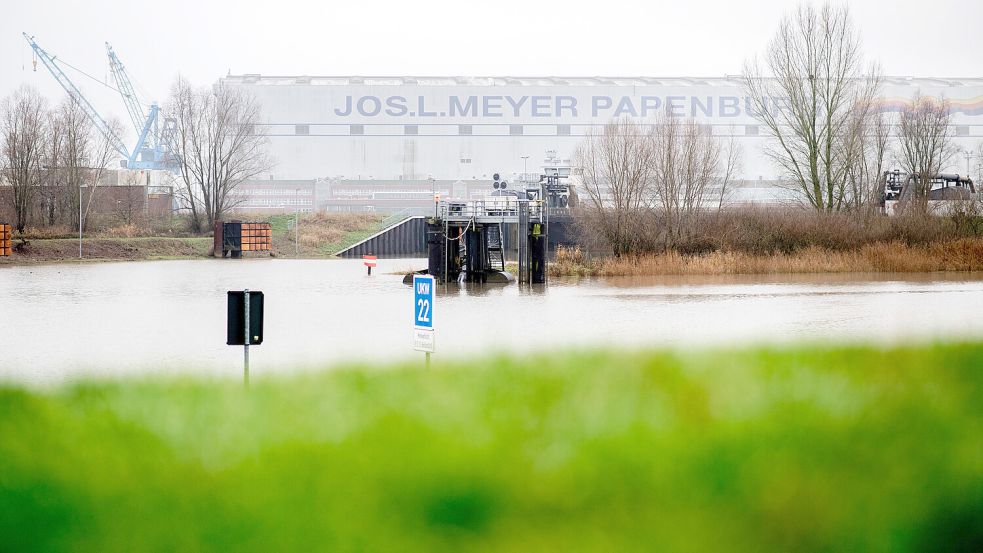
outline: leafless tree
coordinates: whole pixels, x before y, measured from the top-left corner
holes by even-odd
[[[42,182],[47,135],[47,102],[35,88],[23,86],[10,96],[4,99],[0,108],[0,129],[2,144],[2,156],[0,156],[0,166],[4,178],[12,188],[12,196],[16,229],[22,235],[31,218],[38,190]]]
[[[927,201],[932,179],[944,169],[955,153],[950,105],[946,100],[929,97],[916,93],[911,102],[901,109],[898,124],[898,143],[897,160],[902,170],[911,176],[910,184],[902,194],[901,200],[911,207],[923,210],[927,208]],[[907,200],[913,200],[909,205]]]
[[[718,192],[716,186],[719,182],[724,150],[722,145],[712,134],[711,128],[692,120],[684,120],[667,114],[659,119],[652,134],[653,165],[653,204],[665,228],[665,247],[671,248],[688,235],[698,217],[713,207],[714,194]]]
[[[882,110],[858,111],[854,115],[846,134],[847,142],[846,146],[851,153],[851,158],[847,166],[847,184],[846,207],[865,220],[875,213],[879,205],[883,191],[881,177],[885,167],[885,161],[889,152],[890,130],[891,126]]]
[[[756,59],[745,63],[743,84],[755,116],[766,128],[774,141],[765,151],[810,206],[821,212],[833,212],[844,207],[851,164],[858,160],[849,143],[849,128],[857,118],[866,119],[866,113],[876,108],[876,100],[881,80],[879,67],[863,64],[860,39],[846,7],[839,8],[826,4],[820,9],[804,4],[783,20],[777,33],[767,48],[763,65]]]
[[[628,118],[607,123],[600,133],[589,132],[578,150],[576,157],[582,180],[581,186],[586,195],[580,202],[616,255],[636,253],[638,247],[641,224],[653,176],[653,146],[650,130]]]
[[[60,175],[63,218],[74,228],[85,228],[91,206],[98,193],[98,187],[109,167],[118,157],[111,139],[99,132],[90,120],[76,99],[67,96],[58,107],[59,150],[57,154],[57,165],[52,167]],[[107,122],[117,135],[121,132],[119,121],[112,120]],[[83,194],[83,187],[88,187],[88,195]]]
[[[118,172],[118,184],[122,196],[117,199],[115,211],[115,216],[118,222],[127,225],[133,224],[139,220],[146,220],[140,210],[146,211],[146,190],[142,197],[134,192],[147,184],[143,180],[142,172],[127,170]]]
[[[624,118],[605,125],[601,132],[589,132],[578,151],[577,158],[581,173],[582,186],[587,197],[584,203],[586,209],[615,255],[637,253],[642,218],[644,214],[653,172],[653,153],[650,129],[628,118]]]
[[[61,220],[64,212],[63,199],[63,175],[59,167],[62,148],[63,133],[58,110],[48,110],[47,115],[47,137],[42,165],[43,172],[40,190],[40,198],[42,218],[43,222],[50,226],[58,224]]]
[[[266,151],[267,139],[260,129],[261,113],[259,103],[244,90],[220,84],[211,89],[196,89],[180,77],[172,88],[167,110],[176,123],[175,148],[180,158],[181,181],[178,192],[180,199],[190,211],[193,231],[202,232],[202,216],[209,228],[239,201],[234,192],[238,185],[267,171],[273,165]]]
[[[733,191],[731,185],[736,175],[742,170],[743,166],[744,153],[743,148],[732,131],[731,134],[724,144],[722,156],[723,160],[723,170],[719,178],[720,186],[717,204],[717,211],[720,212],[724,204],[729,201]]]

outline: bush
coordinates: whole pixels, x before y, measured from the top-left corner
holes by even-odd
[[[132,238],[147,235],[147,231],[131,223],[118,226],[107,228],[99,233],[100,237],[113,238]]]
[[[691,221],[675,244],[666,244],[665,224],[653,213],[644,218],[634,253],[639,254],[668,250],[685,255],[701,255],[716,251],[721,251],[759,255],[790,254],[812,248],[834,251],[854,251],[868,245],[893,242],[900,242],[911,246],[922,245],[983,235],[983,216],[967,208],[942,216],[908,214],[892,217],[878,215],[866,218],[850,213],[821,214],[802,209],[760,208],[735,209],[703,214]],[[589,225],[583,225],[582,236],[590,232]]]

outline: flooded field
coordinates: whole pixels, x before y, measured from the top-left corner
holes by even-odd
[[[55,383],[84,375],[107,376],[184,373],[240,376],[243,348],[225,346],[226,290],[262,290],[266,297],[265,343],[250,350],[254,377],[351,360],[422,359],[422,354],[411,351],[412,294],[395,272],[424,267],[424,260],[383,260],[370,278],[359,260],[283,260],[221,261],[202,260],[7,267],[0,269],[0,311],[3,321],[0,379],[37,384]],[[475,353],[548,350],[614,345],[694,348],[765,342],[851,340],[897,343],[912,340],[983,338],[983,273],[900,275],[786,275],[776,276],[612,278],[586,281],[554,280],[547,288],[521,288],[515,285],[440,288],[434,310],[437,356],[463,357]]]

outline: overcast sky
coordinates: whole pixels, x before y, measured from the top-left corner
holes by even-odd
[[[110,42],[143,93],[151,99],[163,99],[171,82],[179,73],[200,84],[209,84],[229,72],[289,75],[422,75],[719,76],[738,73],[745,58],[762,51],[791,2],[776,0],[733,1],[715,0],[665,2],[608,0],[597,2],[506,0],[487,2],[411,0],[395,1],[254,1],[170,0],[166,2],[91,0],[5,0],[0,19],[0,96],[5,96],[22,83],[30,83],[53,97],[61,95],[61,90],[41,64],[33,73],[31,49],[20,34],[26,31],[51,53],[102,80],[110,78],[104,43]],[[867,56],[880,61],[887,75],[983,77],[983,2],[976,0],[887,1],[857,0],[849,3],[862,35]],[[72,71],[70,75],[101,110],[121,116],[124,112],[114,92]]]

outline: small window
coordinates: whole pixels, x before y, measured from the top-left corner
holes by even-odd
[[[460,161],[460,163],[465,164],[470,164],[472,163],[472,159],[470,158],[461,158]]]
[[[364,135],[364,126],[360,124],[351,124],[350,127],[350,135]]]
[[[417,125],[405,125],[404,128],[404,135],[418,135],[419,130]]]
[[[523,135],[523,126],[521,125],[509,125],[509,134],[513,136],[522,135]]]
[[[467,135],[469,136],[473,134],[473,130],[472,125],[458,125],[458,135]]]
[[[304,124],[300,125],[295,125],[295,135],[310,135],[310,130],[309,125]]]
[[[561,136],[570,136],[571,132],[571,126],[567,124],[556,125],[556,135]]]
[[[759,134],[758,131],[758,126],[756,125],[746,125],[745,128],[745,135],[748,136],[756,136]]]

